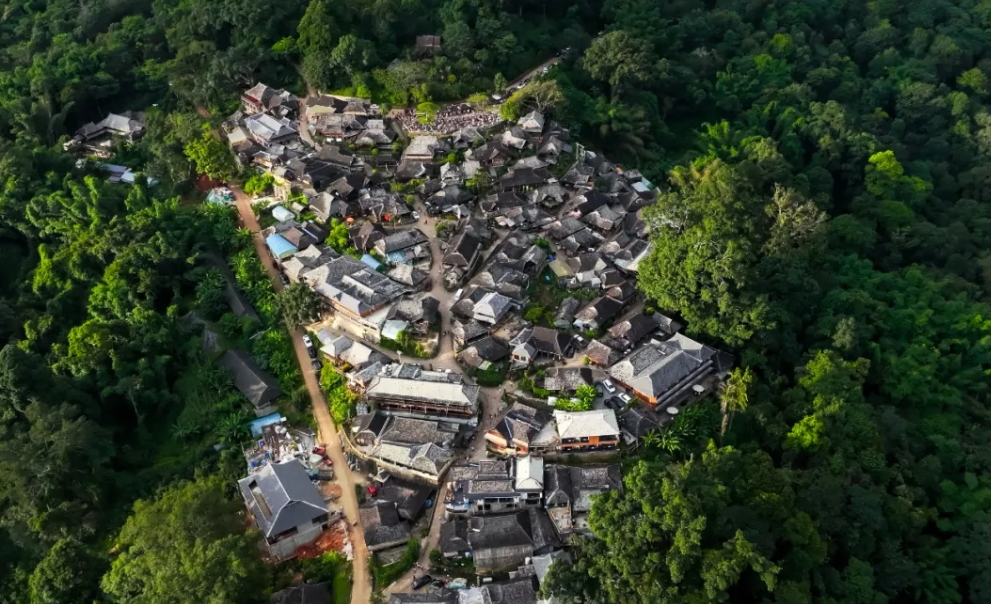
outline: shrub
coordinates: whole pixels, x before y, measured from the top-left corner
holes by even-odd
[[[397,562],[387,565],[380,564],[376,558],[372,557],[370,563],[370,569],[374,578],[374,587],[377,589],[382,589],[395,581],[411,568],[417,560],[420,552],[420,544],[418,540],[411,538],[408,542],[402,557]]]
[[[259,195],[267,192],[272,186],[274,182],[274,177],[268,173],[262,173],[258,174],[255,174],[246,181],[243,187],[243,191],[249,195]]]

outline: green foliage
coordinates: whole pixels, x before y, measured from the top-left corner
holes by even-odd
[[[260,195],[268,192],[271,188],[274,182],[274,178],[270,173],[262,173],[254,174],[246,180],[243,186],[243,191],[249,195]]]
[[[351,392],[343,375],[328,362],[322,367],[320,377],[320,385],[327,399],[331,415],[336,425],[341,426],[354,416],[357,404],[359,400],[358,396]]]
[[[500,363],[489,366],[487,369],[478,369],[474,368],[466,369],[465,372],[472,376],[477,384],[484,387],[497,387],[503,385],[508,368],[508,363]]]
[[[381,589],[391,584],[413,567],[418,558],[420,550],[420,541],[412,537],[408,542],[401,558],[397,562],[383,566],[373,555],[370,559],[369,567],[373,577],[373,584],[376,589]]]
[[[429,358],[423,345],[415,341],[411,333],[407,331],[402,331],[397,336],[396,340],[382,337],[378,345],[388,350],[397,351],[409,356],[417,358]]]
[[[183,149],[187,158],[195,164],[197,172],[205,174],[212,179],[224,182],[232,180],[236,173],[236,166],[231,152],[221,140],[213,135],[209,130],[205,130],[199,137],[188,142]]]
[[[291,330],[295,330],[311,322],[318,317],[320,304],[317,294],[306,284],[296,282],[291,284],[276,294],[273,307],[274,314],[288,326]]]
[[[116,551],[110,569],[101,582],[104,591],[117,602],[146,602],[150,604],[171,602],[219,604],[249,600],[257,595],[265,575],[254,536],[243,534],[239,513],[242,503],[225,499],[223,482],[214,478],[204,478],[171,488],[152,501],[139,500],[116,540]]]
[[[29,579],[30,595],[30,604],[91,604],[96,594],[96,587],[104,570],[104,563],[83,544],[74,538],[69,537],[58,540],[35,568]]]
[[[558,410],[572,412],[580,412],[592,410],[592,404],[576,398],[558,398],[554,403],[554,408]]]
[[[585,406],[591,409],[593,403],[598,394],[596,389],[594,386],[587,384],[583,384],[576,389],[575,395],[575,399]]]
[[[547,114],[560,107],[566,102],[560,86],[557,81],[549,79],[532,81],[506,99],[500,108],[500,117],[505,120],[514,122],[527,113],[534,110]]]
[[[350,602],[350,591],[351,565],[341,553],[331,551],[325,553],[318,557],[303,560],[301,564],[304,581],[308,583],[316,583],[331,582],[334,596],[333,602]]]
[[[216,321],[227,311],[228,307],[225,292],[227,282],[222,272],[216,269],[209,269],[201,272],[196,284],[196,304],[198,309],[207,320]]]

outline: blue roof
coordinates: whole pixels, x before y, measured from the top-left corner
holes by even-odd
[[[295,218],[295,214],[290,211],[281,205],[277,205],[273,207],[271,212],[273,217],[280,222],[294,218]]]
[[[266,243],[276,258],[281,259],[293,255],[299,251],[294,245],[278,234],[272,234],[265,239]]]
[[[382,263],[372,256],[368,254],[363,254],[360,261],[374,270],[378,270],[379,267],[382,266]]]

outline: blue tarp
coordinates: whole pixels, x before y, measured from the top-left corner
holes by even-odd
[[[299,251],[294,245],[278,234],[273,234],[265,239],[267,245],[275,257],[280,260],[293,255]]]
[[[252,436],[257,437],[262,434],[262,429],[266,426],[278,423],[282,420],[282,416],[277,412],[276,412],[257,419],[250,422],[249,426]]]
[[[383,265],[377,259],[372,256],[368,254],[363,254],[360,261],[374,270],[378,270],[378,268]]]

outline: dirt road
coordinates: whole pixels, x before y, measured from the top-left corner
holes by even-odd
[[[445,290],[443,283],[444,274],[442,265],[443,255],[436,232],[437,219],[427,215],[426,207],[417,200],[417,210],[423,218],[415,225],[430,239],[432,263],[429,275],[433,286],[429,294],[440,302],[439,308],[442,333],[448,333],[441,336],[437,355],[428,362],[436,369],[449,369],[453,372],[463,373],[456,360],[450,331],[452,319],[451,308],[454,293]],[[421,540],[421,553],[418,562],[421,569],[413,568],[382,592],[386,595],[410,591],[414,577],[430,570],[429,552],[439,544],[440,526],[444,518],[444,500],[447,489],[442,485],[437,494],[430,527],[427,537]],[[483,411],[470,449],[459,454],[456,463],[460,463],[484,457],[485,445],[484,434],[495,425],[501,404],[502,387],[482,387],[481,394]],[[497,232],[497,239],[488,249],[487,255],[492,253],[509,232]]]
[[[295,350],[312,403],[313,414],[318,426],[319,441],[327,446],[327,451],[336,469],[335,478],[342,490],[341,501],[347,521],[350,525],[350,536],[354,550],[352,604],[368,604],[371,596],[371,580],[368,570],[368,553],[359,524],[358,507],[353,480],[344,456],[340,440],[330,415],[328,406],[319,387],[318,378],[311,366],[308,353],[298,330],[293,330],[291,335]],[[237,207],[243,226],[252,233],[253,243],[266,271],[272,279],[276,291],[281,291],[283,286],[279,273],[260,233],[259,225],[251,207],[250,198],[238,187],[231,185],[231,189],[235,196]]]

